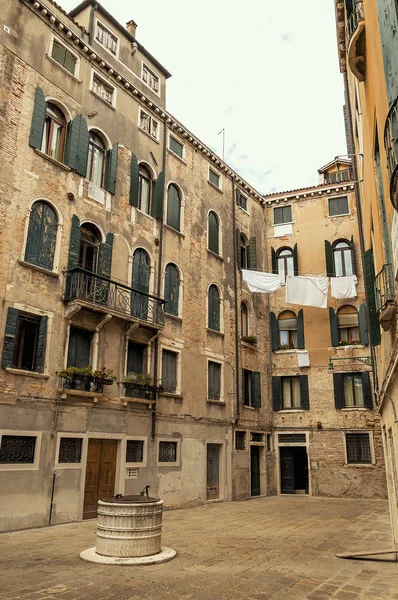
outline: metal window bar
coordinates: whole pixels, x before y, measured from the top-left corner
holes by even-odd
[[[359,22],[364,20],[364,11],[363,0],[356,0],[355,5],[351,14],[347,17],[346,32],[346,42],[348,47],[350,41],[352,37],[358,26]]]
[[[246,448],[246,432],[244,431],[236,431],[235,434],[235,450],[240,450],[244,451]]]
[[[3,435],[2,438],[0,450],[0,463],[15,464],[23,463],[26,464],[33,464],[34,460],[36,440],[36,436],[21,436]]]
[[[394,288],[392,272],[392,265],[389,263],[383,265],[383,267],[379,273],[375,277],[375,296],[376,308],[378,312],[384,308],[388,302],[394,300]]]
[[[82,454],[82,438],[61,438],[60,442],[58,463],[80,463]]]
[[[159,462],[177,462],[177,442],[159,441]]]
[[[372,460],[370,444],[370,437],[368,433],[346,433],[347,464],[371,464]]]
[[[126,463],[142,463],[144,454],[144,441],[140,440],[127,440],[126,451]]]

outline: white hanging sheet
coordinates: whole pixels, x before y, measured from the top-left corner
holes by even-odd
[[[244,280],[248,286],[251,292],[266,293],[277,291],[281,286],[283,282],[283,277],[279,275],[257,271],[249,270],[242,270],[243,281]]]
[[[290,303],[305,306],[312,306],[322,308],[327,308],[328,286],[328,278],[320,277],[287,276],[286,281],[286,301]]]
[[[355,275],[351,275],[349,276],[335,277],[331,278],[331,293],[332,297],[339,299],[348,299],[357,297],[356,287],[357,279]]]

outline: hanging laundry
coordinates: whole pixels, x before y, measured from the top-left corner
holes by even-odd
[[[331,278],[331,293],[332,297],[339,299],[345,299],[356,298],[357,296],[356,288],[357,278],[354,274],[349,276],[335,277]]]
[[[293,304],[323,308],[327,308],[328,286],[328,278],[322,277],[286,276],[286,301]]]
[[[249,270],[242,270],[243,281],[244,280],[248,286],[251,292],[266,293],[277,291],[281,286],[283,282],[283,277],[279,275],[257,271]]]

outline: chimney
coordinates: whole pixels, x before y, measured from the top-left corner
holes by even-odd
[[[131,20],[126,23],[126,28],[129,33],[134,37],[135,37],[137,25],[133,20]]]

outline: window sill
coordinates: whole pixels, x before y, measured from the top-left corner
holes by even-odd
[[[357,463],[345,463],[345,465],[343,466],[350,468],[368,468],[375,467],[375,463],[368,463],[364,464],[362,463],[355,464]]]
[[[41,373],[37,372],[24,370],[10,367],[5,367],[5,371],[11,374],[43,379],[49,379],[50,375],[45,373]]]
[[[218,405],[224,407],[225,407],[225,403],[224,400],[220,399],[221,400],[214,399],[210,399],[208,398],[206,399],[207,403],[212,404]]]
[[[221,194],[223,194],[224,193],[222,189],[213,183],[209,180],[208,179],[208,184],[218,192]]]
[[[185,234],[180,231],[177,230],[171,226],[166,223],[164,223],[164,227],[182,238],[185,238]]]
[[[328,218],[338,218],[346,216],[351,216],[351,213],[342,213],[344,214],[334,215],[328,215]]]
[[[352,345],[349,344],[345,345],[334,346],[330,349],[335,349],[335,350],[339,349],[350,350],[359,349],[363,349],[367,347],[367,346],[360,344],[354,344]]]
[[[17,260],[20,265],[42,273],[50,276],[54,278],[59,278],[59,274],[42,267],[33,264],[22,260]]]
[[[243,406],[242,404],[243,408],[253,411],[257,410],[258,407],[255,407],[243,404]]]
[[[290,221],[292,222],[279,223],[277,224],[273,223],[272,226],[275,227],[287,225],[292,225],[296,223],[296,221]]]
[[[36,148],[34,150],[36,154],[47,160],[53,164],[70,173],[71,169],[71,168],[59,161],[44,153]]]
[[[365,410],[363,411],[371,410],[373,409],[369,407],[369,408],[361,406],[358,407],[344,407],[340,409],[336,409],[342,411],[348,411],[348,412],[352,411]]]
[[[182,318],[182,317],[177,316],[170,314],[169,314],[165,312],[165,316],[170,319],[177,322],[182,324],[183,319]]]
[[[115,106],[112,104],[111,104],[104,99],[96,93],[91,89],[90,88],[90,93],[96,98],[98,99],[109,108],[114,111],[116,110]]]
[[[238,204],[237,203],[237,207],[242,211],[248,216],[250,216],[250,213],[248,211]]]
[[[185,159],[181,157],[169,148],[167,148],[168,152],[174,157],[178,159],[179,161],[185,165],[187,165],[187,163]]]
[[[61,65],[54,59],[53,59],[51,55],[47,54],[46,55],[47,59],[52,63],[58,67],[62,72],[66,74],[77,83],[81,84],[83,81],[78,78],[75,74],[73,74]]]
[[[278,350],[274,351],[273,350],[274,354],[295,354],[297,353],[297,349],[286,349],[282,350]]]
[[[143,215],[148,218],[154,221],[155,219],[151,214],[147,213],[141,209],[137,206],[138,207],[135,207],[138,212],[142,215]]]
[[[255,343],[245,342],[245,341],[241,339],[240,342],[241,346],[252,350],[254,351],[257,350],[257,342]]]
[[[182,401],[184,397],[182,394],[175,393],[171,392],[159,392],[158,395],[159,396],[170,398],[174,398],[176,400]]]
[[[206,329],[209,334],[213,334],[217,336],[225,338],[224,337],[224,333],[219,331],[214,330],[209,328]]]
[[[140,127],[138,125],[138,130],[145,135],[154,142],[158,144],[160,144],[159,140],[151,135],[151,134],[146,131]]]
[[[213,251],[208,248],[207,249],[207,253],[211,255],[217,259],[222,262],[224,262],[224,258],[219,254]]]
[[[301,408],[291,409],[283,409],[283,408],[279,411],[273,411],[276,412],[286,414],[302,413],[309,412]]]

